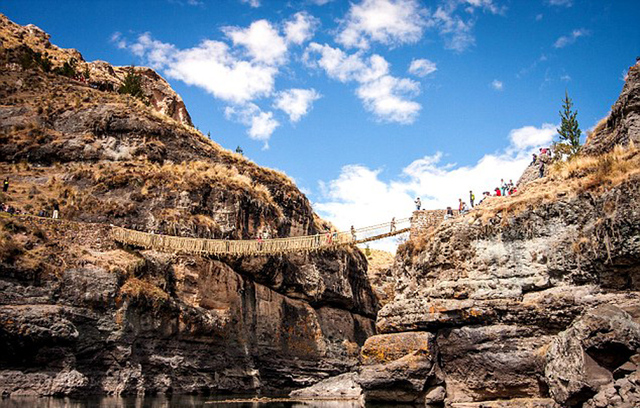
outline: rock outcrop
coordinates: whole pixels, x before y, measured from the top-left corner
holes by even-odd
[[[545,377],[551,394],[555,400],[565,406],[580,406],[598,393],[602,394],[589,402],[586,406],[636,406],[640,400],[637,385],[637,368],[636,363],[640,357],[637,353],[640,349],[640,326],[631,316],[615,306],[605,304],[586,312],[566,330],[558,335],[551,343],[546,355]],[[618,384],[613,384],[614,378],[623,380]],[[630,374],[634,374],[632,378],[626,379]],[[605,405],[601,405],[604,399]]]
[[[161,253],[118,246],[109,237],[109,223],[156,233],[209,238],[252,239],[260,235],[283,237],[313,234],[330,227],[313,213],[308,200],[284,174],[260,167],[245,158],[221,148],[192,127],[181,100],[156,73],[145,68],[136,68],[149,95],[146,101],[112,91],[126,72],[103,63],[85,63],[78,53],[54,47],[45,33],[34,27],[19,27],[0,15],[0,60],[5,68],[0,75],[0,173],[10,179],[10,189],[0,200],[24,214],[50,214],[57,207],[63,220],[29,216],[0,217],[0,349],[0,395],[53,395],[187,393],[282,393],[350,370],[357,364],[360,346],[375,332],[374,321],[378,305],[366,276],[367,258],[356,248],[283,256],[213,258]],[[73,55],[77,72],[88,70],[89,81],[69,77],[64,69],[56,71],[43,59],[45,50],[53,68],[64,66]]]
[[[0,13],[0,63],[5,70],[23,70],[25,66],[36,65],[42,61],[48,61],[47,71],[62,67],[66,63],[73,68],[73,77],[81,84],[105,91],[113,92],[118,90],[123,83],[125,77],[131,69],[130,67],[115,67],[103,61],[88,62],[84,60],[81,53],[74,49],[62,49],[51,43],[49,34],[34,25],[21,26],[12,22],[5,16]],[[140,76],[143,95],[145,100],[156,111],[188,126],[193,126],[190,116],[182,99],[161,76],[151,69],[143,67],[134,67],[134,72]]]
[[[587,154],[595,155],[610,151],[616,146],[625,146],[631,143],[640,144],[640,62],[636,62],[636,64],[628,70],[626,80],[620,97],[612,107],[609,116],[600,122],[588,138],[583,150]]]
[[[640,113],[636,92],[640,84],[640,64],[630,68],[627,83],[605,126],[589,138],[583,157],[558,168],[549,168],[543,179],[530,179],[514,197],[490,197],[470,213],[444,222],[422,240],[412,240],[399,249],[394,266],[395,297],[379,311],[376,324],[379,333],[367,340],[361,352],[361,365],[357,379],[367,401],[411,401],[430,406],[477,407],[531,406],[542,407],[575,407],[636,406],[638,398],[638,335],[640,306],[640,153],[631,142],[640,138],[635,119]]]

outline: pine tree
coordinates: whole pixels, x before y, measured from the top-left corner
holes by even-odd
[[[555,150],[557,153],[566,154],[570,157],[575,156],[580,150],[580,141],[581,131],[577,119],[578,112],[573,110],[573,104],[566,91],[563,101],[563,110],[559,111],[561,119],[561,126],[557,131],[559,135],[559,141],[555,146]]]
[[[133,66],[130,67],[126,76],[121,86],[118,91],[121,94],[128,94],[138,98],[143,99],[142,82],[141,76],[136,74]]]

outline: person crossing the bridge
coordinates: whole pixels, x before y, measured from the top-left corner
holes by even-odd
[[[421,202],[420,197],[417,197],[415,201],[414,202],[416,206],[416,209],[419,211],[421,208]]]
[[[390,224],[390,232],[392,232],[392,233],[396,231],[395,217],[393,217]]]
[[[353,225],[352,225],[350,229],[350,230],[352,237],[353,241],[356,241],[357,240],[356,235],[356,231]]]

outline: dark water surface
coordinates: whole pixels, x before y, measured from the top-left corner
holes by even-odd
[[[229,402],[230,399],[235,399],[239,397],[227,397],[176,396],[172,397],[100,397],[80,399],[64,398],[15,397],[0,399],[0,408],[107,408],[364,408],[358,401],[323,401],[249,402]],[[367,404],[366,408],[387,408],[398,405],[376,405]]]

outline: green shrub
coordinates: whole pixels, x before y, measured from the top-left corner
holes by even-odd
[[[139,99],[143,99],[142,82],[141,76],[135,73],[134,66],[130,67],[126,76],[122,84],[118,90],[119,94],[128,94]]]

